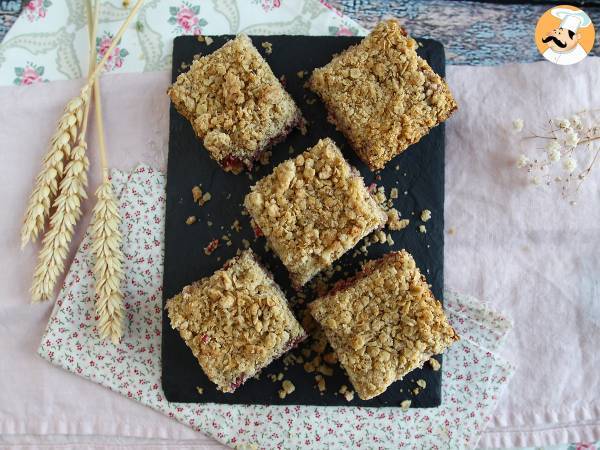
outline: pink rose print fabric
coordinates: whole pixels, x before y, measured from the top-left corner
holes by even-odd
[[[170,16],[168,19],[168,23],[174,25],[173,32],[178,35],[184,34],[187,35],[198,35],[202,34],[202,27],[205,27],[209,23],[203,18],[199,17],[200,11],[200,5],[194,5],[184,1],[179,7],[170,7],[169,10]]]
[[[124,48],[117,45],[109,56],[105,65],[105,71],[110,71],[122,67],[125,59],[130,53]],[[104,57],[112,42],[113,36],[111,33],[105,32],[102,37],[96,37],[96,48],[98,61]]]
[[[170,404],[163,398],[160,367],[164,216],[165,212],[165,176],[148,166],[139,166],[130,175],[115,171],[112,176],[121,213],[125,277],[122,286],[125,295],[126,329],[122,343],[117,346],[98,338],[94,308],[94,284],[89,234],[84,237],[60,293],[38,351],[42,357],[54,364],[161,412],[167,416],[234,448],[277,449],[307,449],[352,448],[461,449],[475,446],[513,372],[511,365],[495,355],[511,326],[510,322],[475,299],[449,291],[445,293],[446,307],[450,320],[464,337],[445,355],[443,369],[442,406],[432,409],[377,408],[195,404]]]
[[[15,67],[14,71],[16,76],[12,83],[19,86],[24,85],[30,85],[41,82],[47,82],[48,80],[43,78],[44,70],[45,70],[43,66],[28,62],[25,67]]]
[[[50,0],[29,0],[24,7],[24,13],[27,18],[28,22],[34,22],[38,20],[42,19],[46,17],[48,8],[53,4]]]

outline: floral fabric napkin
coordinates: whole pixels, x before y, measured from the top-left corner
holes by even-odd
[[[113,182],[118,195],[122,225],[125,279],[123,285],[127,318],[127,327],[122,344],[115,346],[98,338],[96,327],[90,237],[86,234],[77,252],[53,311],[39,349],[39,354],[50,362],[137,401],[235,448],[399,448],[461,449],[474,447],[513,371],[512,365],[495,355],[512,325],[507,319],[489,309],[478,300],[449,291],[445,292],[445,305],[450,320],[462,338],[446,355],[443,370],[442,406],[434,409],[412,409],[404,412],[399,408],[314,407],[310,406],[260,406],[201,404],[176,404],[167,402],[162,394],[160,348],[161,343],[162,269],[165,202],[165,178],[163,174],[143,164],[129,174],[113,171]]]
[[[355,22],[335,10],[323,0],[219,0],[196,2],[188,0],[146,0],[136,18],[108,60],[106,71],[119,73],[152,71],[170,69],[172,41],[178,35],[215,34],[236,34],[242,32],[249,34],[349,35],[366,34],[366,30]],[[28,85],[47,81],[81,78],[88,70],[88,45],[85,0],[56,1],[33,0],[27,2],[21,15],[0,44],[0,85]],[[123,0],[101,0],[102,4],[95,46],[100,58],[104,55],[119,27],[130,11],[122,6]]]

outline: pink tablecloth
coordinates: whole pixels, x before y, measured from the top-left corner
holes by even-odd
[[[559,117],[600,103],[600,60],[590,58],[575,67],[559,67],[544,63],[487,68],[449,67],[448,80],[462,108],[448,123],[445,223],[456,232],[447,236],[445,259],[448,286],[487,300],[513,317],[515,327],[506,349],[506,356],[518,364],[518,371],[481,444],[488,446],[539,445],[558,442],[588,441],[600,438],[598,398],[589,393],[600,392],[600,365],[595,347],[599,337],[600,210],[598,172],[587,181],[575,208],[543,190],[525,189],[513,164],[519,152],[509,123],[518,116],[534,122],[547,111]],[[0,378],[3,388],[0,392],[0,434],[95,434],[186,439],[199,439],[196,433],[141,406],[56,369],[34,356],[52,305],[29,306],[27,291],[34,262],[34,249],[18,252],[18,230],[25,201],[49,135],[66,99],[77,91],[78,82],[64,82],[21,88],[0,88],[0,141],[3,147],[0,175],[5,213],[0,220],[3,299],[0,305]],[[141,160],[160,167],[166,151],[168,102],[163,93],[169,79],[166,73],[106,77],[104,86],[111,165],[127,170]],[[94,171],[91,184],[95,186],[99,177]]]

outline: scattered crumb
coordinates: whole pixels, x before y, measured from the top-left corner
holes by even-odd
[[[277,379],[279,381],[281,381],[282,380],[284,375],[282,375],[284,374],[280,372],[279,374],[278,372]]]
[[[401,230],[407,227],[409,223],[408,219],[399,219],[400,213],[394,208],[390,208],[387,212],[388,219],[386,224],[389,229],[395,231]]]
[[[427,209],[426,209],[421,212],[421,219],[423,222],[427,222],[431,217],[431,211]]]
[[[316,101],[316,99],[314,98],[310,98],[306,99],[306,104],[311,105],[315,103]]]
[[[192,194],[194,203],[197,203],[202,197],[202,191],[200,187],[196,185],[197,186],[193,186],[192,190]]]
[[[239,232],[241,230],[241,226],[239,222],[240,221],[236,219],[232,224],[230,228],[237,232]]]
[[[261,44],[261,46],[265,49],[265,53],[267,54],[271,54],[272,52],[272,43],[268,41],[266,41]]]
[[[354,391],[348,390],[350,391],[347,391],[343,394],[346,400],[347,401],[349,402],[353,400],[354,398]]]
[[[393,246],[394,245],[394,241],[393,240],[391,234],[388,233],[386,237],[386,242],[389,246]]]
[[[395,169],[397,172],[400,168],[400,166],[398,165],[397,166],[396,164]]]
[[[306,72],[303,70],[301,70],[297,72],[297,74],[298,78],[302,79],[302,77],[303,79]]]
[[[394,187],[394,188],[391,189],[390,194],[390,198],[393,199],[397,199],[398,197],[398,189]]]
[[[426,387],[426,381],[424,379],[420,379],[416,381],[416,383],[421,389],[425,389]]]
[[[288,380],[284,380],[282,383],[282,387],[286,394],[290,394],[294,392],[295,390],[295,386],[292,382]]]
[[[198,393],[198,394],[202,395],[204,391],[205,390],[201,387],[197,386],[196,389]]]
[[[412,391],[413,395],[418,395],[421,391],[422,390],[418,387],[415,387]]]
[[[245,249],[248,249],[250,246],[250,242],[246,239],[242,239],[242,243]]]
[[[288,152],[290,155],[294,153],[295,150],[294,149],[291,145],[290,147],[289,145]]]
[[[204,36],[200,34],[198,35],[197,36],[197,41],[200,42],[204,42]]]
[[[451,227],[448,230],[448,234],[450,235],[454,235],[456,232],[455,228]]]
[[[418,228],[421,233],[426,233],[427,231],[425,225],[419,225],[419,227]]]
[[[210,228],[213,224],[213,222],[211,221],[207,221],[207,224]]]
[[[198,200],[198,204],[201,206],[202,206],[206,203],[211,200],[212,197],[210,193],[208,192],[207,192],[203,194],[201,199]]]
[[[260,154],[259,160],[260,164],[264,166],[269,164],[270,163],[270,159],[272,155],[272,152],[270,151],[266,151]]]
[[[434,371],[439,371],[441,367],[441,365],[436,359],[432,358],[428,360],[431,367]]]
[[[299,127],[300,132],[302,136],[305,136],[307,134],[308,128],[307,130],[307,125],[308,125],[306,121],[302,121],[302,122]]]
[[[211,255],[217,248],[219,244],[219,240],[217,239],[213,239],[204,249],[204,253],[207,255]]]
[[[201,53],[197,53],[199,54],[194,54],[193,56],[193,60],[195,61],[199,60],[202,56]]]
[[[317,384],[317,389],[318,387],[319,392],[324,392],[326,389],[326,384],[325,380],[322,375],[319,374],[315,376],[315,380]]]
[[[206,45],[209,46],[213,43],[213,39],[211,37],[207,36],[205,38]]]
[[[196,216],[194,216],[192,215],[187,218],[185,222],[187,225],[191,225],[195,223],[197,220]]]
[[[377,188],[377,192],[374,195],[377,202],[380,205],[387,201],[385,194],[385,188],[382,186],[381,186]]]
[[[337,356],[334,352],[330,352],[323,355],[323,360],[328,364],[334,364],[338,362],[338,360]]]
[[[411,402],[411,400],[409,399],[401,402],[400,404],[402,411],[406,412],[410,408]]]

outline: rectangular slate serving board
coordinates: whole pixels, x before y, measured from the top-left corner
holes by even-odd
[[[166,206],[163,298],[165,302],[189,283],[211,274],[243,247],[242,239],[247,239],[266,267],[272,271],[277,282],[291,298],[293,293],[286,270],[274,254],[265,250],[265,238],[254,239],[248,216],[241,215],[243,198],[257,180],[270,173],[275,165],[303,151],[317,142],[319,138],[330,137],[341,147],[345,156],[363,175],[367,185],[373,182],[385,186],[387,195],[393,186],[399,189],[399,197],[394,203],[404,218],[410,218],[410,224],[406,229],[392,233],[395,251],[404,248],[411,253],[432,286],[436,298],[443,299],[444,128],[443,123],[376,174],[369,171],[353,152],[344,137],[327,121],[325,108],[318,98],[303,86],[312,69],[325,65],[335,54],[360,41],[357,37],[253,36],[252,41],[270,65],[277,77],[285,77],[285,86],[301,109],[309,124],[306,136],[296,130],[282,143],[272,149],[271,164],[254,168],[251,180],[247,173],[236,175],[224,172],[208,155],[187,121],[171,106]],[[281,359],[264,369],[259,379],[250,379],[233,394],[220,393],[207,378],[178,333],[171,328],[167,314],[163,311],[162,360],[162,384],[166,398],[173,402],[245,404],[284,404],[370,406],[399,406],[403,400],[411,399],[413,407],[435,407],[441,403],[441,371],[433,371],[427,364],[389,387],[385,393],[368,401],[362,401],[357,396],[350,402],[337,393],[342,384],[352,387],[343,370],[337,364],[332,377],[326,377],[327,391],[320,395],[315,384],[315,374],[306,373],[302,365],[293,365],[286,369]],[[190,65],[195,54],[209,54],[234,36],[214,36],[210,47],[193,37],[184,36],[174,39],[172,80],[182,72],[182,63]],[[445,71],[444,47],[436,41],[420,40],[419,54],[426,59],[436,72],[443,76]],[[354,275],[365,255],[353,258],[351,250],[338,261],[344,269],[331,278],[332,283],[346,274]],[[296,391],[282,400],[277,396],[282,382],[273,382],[265,375],[281,373],[295,384]],[[193,203],[191,188],[199,183],[213,198],[202,207]],[[222,243],[212,255],[206,256],[203,250],[208,242],[231,232],[232,246]],[[372,244],[369,248],[367,259],[376,258],[392,250],[387,244]],[[419,233],[420,211],[430,209],[433,218],[426,223],[427,233]],[[417,395],[411,393],[419,379],[426,380],[427,388]],[[242,226],[241,232],[231,231],[230,226],[237,218]],[[268,55],[260,44],[267,41],[272,44],[272,53]],[[194,214],[199,221],[189,227],[184,220]],[[314,292],[306,288],[307,302],[315,297]],[[302,80],[296,73],[302,70],[308,74]],[[202,387],[203,393],[199,394],[196,387]]]

